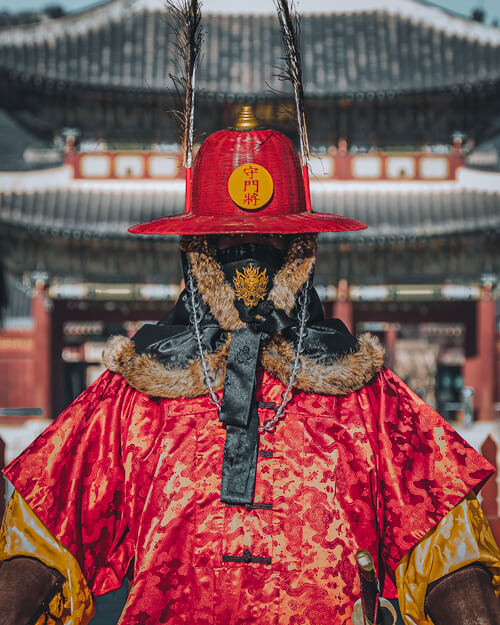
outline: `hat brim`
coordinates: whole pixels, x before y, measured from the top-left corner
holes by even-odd
[[[128,231],[135,234],[156,235],[197,235],[220,234],[248,234],[252,233],[271,234],[287,234],[352,231],[361,230],[368,227],[365,223],[349,218],[328,213],[303,212],[289,215],[254,215],[245,215],[245,219],[239,219],[227,216],[202,216],[189,213],[164,217],[130,227]]]

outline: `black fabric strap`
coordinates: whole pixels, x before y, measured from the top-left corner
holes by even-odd
[[[255,376],[259,353],[262,332],[255,332],[249,328],[245,328],[233,332],[227,361],[225,382],[220,414],[220,421],[226,424],[246,428],[249,422],[250,411],[252,403],[251,399],[254,394]]]
[[[221,502],[233,505],[245,505],[253,502],[255,485],[258,449],[258,435],[259,419],[255,399],[251,404],[249,424],[247,428],[238,426],[227,425],[226,438],[224,450],[221,487]]]
[[[222,471],[221,492],[221,501],[233,505],[243,505],[253,502],[255,484],[258,449],[258,433],[259,421],[255,391],[255,375],[262,333],[248,328],[233,332],[227,363],[225,382],[220,414],[220,420],[227,424]]]
[[[234,505],[244,505],[253,502],[259,442],[259,416],[255,399],[255,373],[262,334],[247,328],[233,332],[227,360],[226,375],[219,419],[226,424],[226,442],[224,446],[224,457],[222,464],[221,501]]]
[[[282,311],[276,311],[270,302],[266,302],[253,309],[253,323],[242,329],[233,332],[227,361],[223,395],[219,419],[227,426],[222,470],[221,491],[221,502],[234,505],[247,505],[253,503],[258,453],[258,437],[259,419],[255,394],[256,380],[256,371],[260,349],[261,340],[279,331],[296,323]]]

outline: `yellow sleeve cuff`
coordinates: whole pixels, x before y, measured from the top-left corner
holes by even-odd
[[[91,592],[88,587],[79,565],[73,556],[48,530],[24,501],[16,490],[8,505],[4,516],[0,533],[0,560],[5,560],[17,556],[24,556],[36,558],[48,566],[56,569],[65,577],[62,602],[60,597],[55,596],[50,605],[50,612],[59,617],[57,622],[66,625],[87,625],[95,613],[95,606]],[[43,623],[43,615],[38,622]]]
[[[483,563],[493,575],[493,583],[496,593],[500,595],[500,552],[492,534],[490,527],[474,494],[470,493],[441,520],[439,524],[420,541],[401,561],[396,570],[396,578],[399,606],[406,625],[432,625],[432,621],[425,615],[424,602],[428,585],[446,575],[475,562]]]

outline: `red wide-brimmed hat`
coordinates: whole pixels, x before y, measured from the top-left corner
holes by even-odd
[[[250,107],[244,107],[234,128],[218,131],[208,137],[201,146],[195,159],[191,184],[191,197],[187,199],[188,212],[164,217],[128,228],[131,233],[155,235],[193,235],[254,233],[283,234],[360,230],[366,228],[365,224],[356,220],[328,213],[320,213],[307,210],[308,183],[304,182],[302,170],[297,153],[291,141],[283,134],[275,130],[258,128],[258,123]]]

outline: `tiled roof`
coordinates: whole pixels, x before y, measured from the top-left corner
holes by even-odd
[[[0,108],[0,171],[25,171],[53,166],[59,166],[63,163],[61,156],[49,146],[28,132],[4,111]]]
[[[452,17],[443,12],[409,0],[394,0],[394,10],[370,0],[356,0],[359,9],[331,10],[325,2],[325,12],[305,15],[302,21],[303,55],[305,88],[309,97],[341,96],[347,94],[361,94],[385,96],[402,91],[423,91],[461,87],[469,90],[474,84],[500,81],[500,29]],[[0,69],[20,78],[104,89],[135,89],[147,92],[165,92],[173,90],[168,75],[176,70],[167,21],[156,0],[137,2],[114,1],[100,8],[32,26],[15,28],[0,33]],[[268,85],[281,91],[283,84],[275,74],[283,52],[277,20],[274,14],[234,15],[214,13],[205,15],[206,41],[198,85],[203,95],[224,97],[269,95]]]
[[[403,241],[407,239],[460,235],[483,231],[500,231],[500,188],[496,191],[477,189],[468,189],[453,184],[439,189],[439,185],[432,189],[410,192],[406,190],[386,192],[355,192],[346,190],[333,194],[323,193],[314,195],[313,205],[315,210],[355,216],[369,226],[367,230],[343,234],[342,238],[356,240],[376,238],[380,240],[397,238]],[[332,233],[325,236],[335,241],[339,233]]]
[[[314,210],[336,213],[362,220],[368,224],[368,230],[352,233],[336,233],[326,236],[335,240],[399,237],[403,240],[407,238],[456,235],[482,231],[500,230],[500,189],[465,188],[455,183],[415,184],[409,189],[402,187],[371,184],[366,189],[360,185],[312,183],[312,202]],[[131,186],[115,183],[116,187],[101,185],[96,188],[76,185],[31,192],[14,191],[0,193],[0,223],[49,236],[77,239],[132,237],[127,232],[127,227],[136,223],[184,211],[184,192],[182,185],[174,184],[169,191],[168,185],[149,189],[144,185]]]
[[[467,158],[466,160],[468,167],[474,168],[487,171],[500,172],[500,118],[498,118],[496,126],[496,133],[477,147],[475,149]]]

